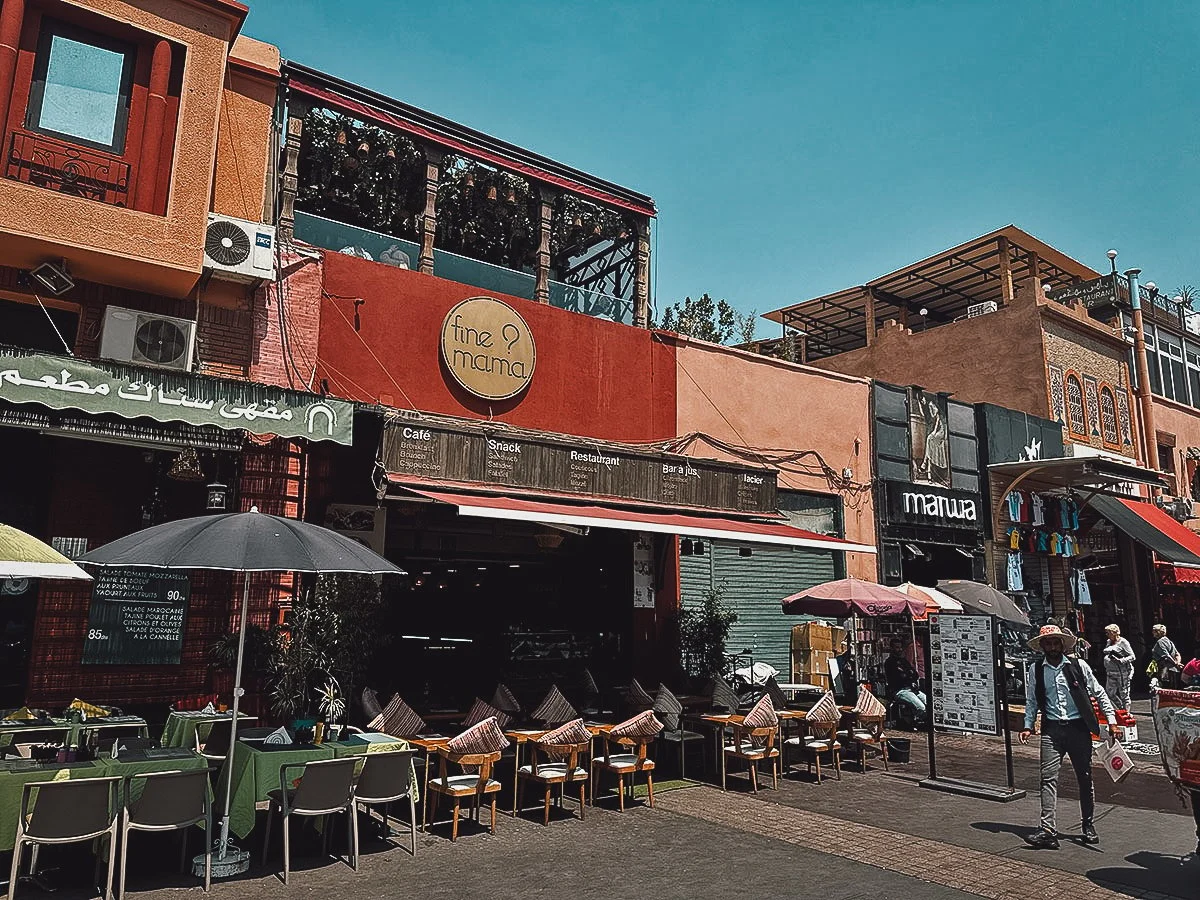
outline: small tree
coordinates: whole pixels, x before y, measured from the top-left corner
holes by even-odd
[[[660,325],[664,329],[714,343],[725,343],[738,332],[739,314],[725,299],[714,302],[709,293],[705,293],[695,301],[689,296],[667,308]]]
[[[701,679],[711,679],[723,673],[727,665],[726,644],[731,627],[737,620],[737,613],[724,603],[725,587],[716,587],[705,591],[701,603],[694,607],[681,609],[678,615],[678,626],[680,649],[683,667],[688,674]]]

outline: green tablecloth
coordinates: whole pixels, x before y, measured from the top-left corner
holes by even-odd
[[[190,771],[208,768],[208,762],[203,756],[194,753],[186,757],[179,758],[129,761],[106,757],[98,759],[94,762],[101,770],[100,774],[104,776],[118,776],[125,778],[134,775],[173,771]],[[139,795],[140,791],[134,793],[134,799]]]
[[[194,748],[197,732],[202,742],[206,741],[214,723],[231,720],[231,713],[202,714],[197,712],[171,712],[164,727],[160,743],[162,747],[175,747]],[[255,719],[239,712],[239,728],[243,727]]]
[[[26,783],[102,777],[108,774],[97,762],[88,762],[64,764],[60,766],[14,771],[6,771],[0,766],[0,851],[9,851],[14,847],[23,790]]]
[[[214,815],[219,818],[224,808],[224,794],[229,765],[233,765],[232,800],[230,808],[230,831],[240,838],[244,838],[254,829],[256,804],[269,800],[269,792],[280,788],[280,767],[285,764],[303,764],[307,762],[334,758],[335,752],[332,746],[326,745],[304,749],[265,750],[237,740],[232,754],[222,768],[218,785],[218,802]],[[298,768],[292,777],[297,777],[301,774]]]

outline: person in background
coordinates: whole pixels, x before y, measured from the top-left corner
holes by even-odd
[[[1118,625],[1110,624],[1104,628],[1108,643],[1102,650],[1106,677],[1105,689],[1117,709],[1130,710],[1130,692],[1134,663],[1136,656],[1128,640],[1122,637]]]
[[[921,691],[920,679],[915,669],[904,656],[902,642],[894,637],[889,644],[890,654],[884,665],[885,674],[889,693],[892,697],[906,704],[912,708],[918,721],[925,720],[927,701],[926,695]]]
[[[1182,661],[1179,651],[1167,635],[1167,628],[1161,624],[1155,624],[1152,628],[1152,636],[1155,640],[1151,650],[1152,663],[1157,664],[1157,675],[1159,686],[1166,688],[1172,688],[1176,686]]]
[[[1182,683],[1184,687],[1200,688],[1200,655],[1189,661],[1184,667],[1181,674]]]
[[[1075,648],[1076,638],[1055,625],[1045,625],[1029,643],[1031,649],[1040,650],[1045,657],[1033,663],[1027,672],[1025,722],[1018,739],[1023,745],[1029,742],[1038,712],[1042,715],[1040,750],[1041,814],[1039,829],[1024,839],[1034,849],[1059,849],[1059,841],[1056,827],[1057,783],[1064,754],[1069,756],[1079,785],[1083,844],[1097,844],[1099,840],[1094,824],[1094,789],[1091,770],[1092,750],[1091,735],[1100,731],[1089,697],[1095,698],[1107,721],[1110,741],[1115,741],[1118,733],[1114,707],[1085,660],[1065,655]]]

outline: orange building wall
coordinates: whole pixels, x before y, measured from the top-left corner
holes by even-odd
[[[1175,445],[1172,456],[1174,465],[1173,486],[1168,492],[1175,496],[1192,497],[1189,472],[1197,463],[1187,459],[1188,447],[1200,448],[1200,410],[1157,396],[1153,396],[1155,431],[1175,436]]]
[[[87,7],[98,13],[187,47],[182,104],[177,123],[173,175],[166,217],[68,196],[8,179],[0,179],[0,264],[27,268],[49,257],[66,255],[73,274],[81,279],[115,285],[137,285],[140,289],[177,297],[185,296],[197,282],[201,271],[203,238],[212,186],[218,120],[231,27],[229,18],[211,8],[182,3],[139,4],[113,0],[88,0]]]
[[[955,399],[968,403],[989,402],[1045,418],[1049,411],[1039,309],[1033,294],[1024,291],[1009,305],[993,313],[914,333],[891,320],[878,331],[873,345],[812,363],[819,368],[876,379],[898,385],[918,385],[930,391],[952,393]]]
[[[268,173],[271,169],[273,116],[277,93],[280,56],[278,48],[240,35],[232,47],[223,91],[212,198],[212,211],[255,222],[263,221]]]
[[[779,487],[842,495],[847,539],[875,545],[875,518],[871,490],[871,458],[870,383],[864,379],[846,377],[676,335],[663,335],[676,345],[677,375],[677,426],[680,436],[697,431],[732,444],[788,452],[813,451],[839,474],[846,466],[853,470],[850,489],[834,487],[825,476],[804,472],[818,461],[809,455],[783,467],[779,476]],[[876,581],[877,566],[875,554],[847,553],[847,574]],[[694,456],[760,463],[753,454],[733,456],[699,440],[685,451]]]

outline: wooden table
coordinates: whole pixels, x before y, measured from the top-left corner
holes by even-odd
[[[422,815],[421,830],[425,831],[428,803],[428,786],[432,755],[437,748],[446,746],[452,738],[443,735],[427,734],[406,739],[411,745],[425,752],[425,761],[423,785],[421,796]]]

